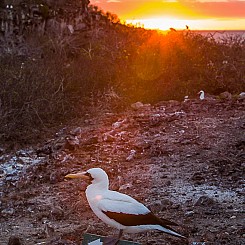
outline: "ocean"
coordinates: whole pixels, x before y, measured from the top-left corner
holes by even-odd
[[[204,30],[199,30],[201,31],[192,31],[208,37],[213,38],[217,41],[222,41],[224,39],[231,38],[235,38],[239,37],[245,39],[245,30],[228,30],[222,31],[218,30],[216,31],[212,30],[208,31]]]

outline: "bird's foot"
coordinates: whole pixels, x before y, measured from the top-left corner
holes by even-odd
[[[118,244],[119,240],[119,238],[117,237],[106,237],[105,239],[104,237],[103,244],[104,245],[114,245]]]

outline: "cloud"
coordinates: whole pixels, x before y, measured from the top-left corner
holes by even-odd
[[[109,0],[106,2],[111,3],[118,3],[122,1],[118,0]]]
[[[161,2],[166,3],[178,2],[178,0],[164,0]]]
[[[229,0],[198,0],[195,2],[206,3],[214,3],[212,2],[216,3],[218,3],[221,2],[219,3],[229,2]]]

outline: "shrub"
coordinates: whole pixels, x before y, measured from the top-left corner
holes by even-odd
[[[245,90],[245,72],[244,68],[245,54],[245,41],[241,38],[225,39],[218,42],[213,38],[203,36],[197,33],[189,31],[171,32],[165,35],[156,31],[131,27],[120,24],[115,16],[107,13],[106,17],[114,21],[112,25],[99,26],[88,32],[77,33],[73,35],[60,37],[51,36],[35,37],[30,35],[23,48],[24,52],[20,57],[19,52],[2,55],[0,62],[0,133],[1,139],[13,138],[21,140],[29,135],[22,131],[30,131],[30,137],[36,132],[75,118],[82,117],[88,106],[95,105],[102,107],[99,101],[103,101],[107,109],[111,106],[118,109],[122,107],[127,103],[138,101],[154,103],[160,100],[167,100],[172,99],[183,100],[185,95],[193,96],[201,89],[212,94],[228,91],[232,93],[239,93]]]

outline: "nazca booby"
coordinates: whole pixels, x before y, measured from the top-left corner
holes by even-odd
[[[198,94],[199,96],[200,94],[199,98],[200,100],[204,100],[205,98],[205,94],[203,90],[199,91]]]
[[[150,230],[158,230],[180,238],[186,238],[178,233],[173,229],[169,226],[177,226],[177,224],[173,222],[169,221],[165,219],[161,219],[156,216],[145,206],[128,195],[124,194],[114,191],[109,190],[109,181],[108,176],[105,171],[100,168],[92,168],[85,172],[81,172],[74,174],[69,174],[64,177],[69,178],[81,178],[87,180],[89,184],[85,192],[89,204],[93,212],[105,223],[112,227],[116,228],[120,231],[119,236],[116,241],[118,241],[122,234],[122,232],[132,233],[136,233],[145,231]]]

